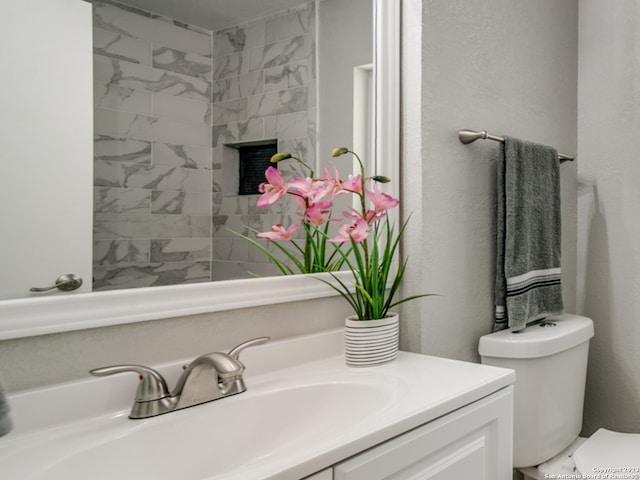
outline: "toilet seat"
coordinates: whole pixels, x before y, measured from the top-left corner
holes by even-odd
[[[601,474],[620,475],[620,478],[640,478],[640,434],[620,433],[600,428],[574,452],[573,457],[577,470],[584,475],[594,475]]]

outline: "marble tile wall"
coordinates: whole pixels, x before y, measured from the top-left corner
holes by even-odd
[[[265,210],[255,207],[256,196],[238,196],[226,185],[234,163],[226,161],[234,150],[227,145],[276,138],[279,148],[315,161],[315,12],[313,1],[293,10],[212,32],[108,1],[94,3],[94,131],[94,291],[246,277],[248,271],[261,275],[275,273],[262,254],[227,230],[247,233],[246,225],[262,231],[274,223],[293,220],[294,205],[281,204]],[[291,173],[300,173],[295,166],[282,166]]]
[[[291,10],[213,32],[212,135],[214,185],[223,185],[232,164],[223,160],[229,155],[229,145],[266,139],[278,140],[278,151],[287,151],[306,160],[312,165],[315,161],[315,83],[316,79],[315,64],[315,4],[311,1]],[[265,260],[263,254],[232,234],[227,229],[248,233],[246,226],[265,231],[274,223],[290,224],[299,220],[295,215],[296,207],[293,203],[281,202],[268,209],[255,207],[256,196],[236,196],[221,189],[221,194],[214,193],[213,212],[214,217],[213,256],[212,274],[214,278],[236,278],[244,275],[247,270],[260,275],[277,272]],[[284,162],[278,166],[283,172],[283,176],[305,174],[300,168]]]
[[[211,32],[182,24],[112,2],[94,2],[94,290],[208,281],[211,275],[212,187],[211,103],[213,61]]]

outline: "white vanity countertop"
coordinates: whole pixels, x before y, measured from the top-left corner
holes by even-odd
[[[510,385],[516,380],[511,370],[435,357],[401,352],[395,361],[386,365],[362,369],[345,367],[342,351],[343,330],[336,330],[274,342],[243,351],[241,358],[246,367],[245,379],[248,390],[241,394],[146,420],[129,420],[127,415],[133,401],[137,378],[134,374],[95,378],[9,395],[14,431],[0,440],[0,478],[23,478],[52,480],[125,478],[161,480],[163,472],[179,471],[182,480],[201,478],[220,479],[282,479],[303,478],[375,445],[471,403]],[[172,388],[186,361],[157,367]],[[92,465],[104,456],[109,457],[103,469],[82,470],[83,464]],[[144,449],[130,459],[131,450]],[[185,458],[194,454],[195,461]],[[116,458],[126,450],[123,459]]]

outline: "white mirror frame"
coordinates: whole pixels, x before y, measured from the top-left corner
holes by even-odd
[[[129,289],[125,290],[0,301],[0,340],[1,340],[146,321],[271,304],[290,302],[337,295],[334,291],[310,275],[269,277],[247,280],[234,280],[172,286]],[[374,48],[376,106],[376,170],[392,178],[389,193],[397,197],[399,180],[399,167],[400,51],[400,0],[374,0],[375,43]],[[350,281],[350,272],[339,272],[341,279]]]

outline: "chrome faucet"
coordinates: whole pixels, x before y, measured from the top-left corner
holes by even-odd
[[[134,419],[148,418],[219,399],[232,395],[244,392],[246,387],[243,377],[245,368],[239,359],[239,355],[245,348],[266,343],[271,337],[259,337],[240,344],[227,353],[215,352],[202,355],[198,357],[186,366],[174,389],[170,392],[162,375],[155,370],[141,365],[120,365],[104,367],[90,370],[91,374],[98,377],[127,372],[136,372],[139,376],[140,380],[129,418]]]

